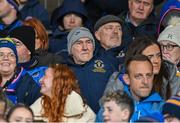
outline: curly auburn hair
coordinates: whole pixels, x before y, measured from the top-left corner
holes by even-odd
[[[41,20],[40,22],[37,18],[33,17],[31,17],[27,18],[25,21],[24,19],[24,23],[23,21],[24,25],[30,26],[34,28],[36,32],[37,36],[36,34],[36,38],[38,38],[41,42],[41,44],[40,49],[43,50],[47,50],[49,45],[49,41],[48,34],[46,31],[46,29],[41,22]]]
[[[69,94],[73,91],[78,92],[76,93],[80,94],[80,91],[79,86],[78,86],[76,77],[72,70],[66,65],[60,64],[53,64],[55,65],[51,65],[48,67],[53,69],[53,74],[54,78],[53,79],[51,92],[52,98],[49,97],[45,95],[42,98],[42,104],[43,114],[41,114],[45,117],[47,117],[50,122],[62,122],[66,99]]]

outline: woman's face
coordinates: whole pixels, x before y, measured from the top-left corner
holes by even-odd
[[[2,47],[1,49],[0,47],[0,73],[2,76],[5,75],[9,75],[13,74],[16,66],[16,57],[12,49],[6,47]]]
[[[178,64],[180,61],[180,47],[176,44],[170,41],[161,41],[160,43],[162,51],[163,57],[163,59],[167,60],[175,64]]]
[[[51,97],[51,93],[53,80],[54,77],[53,74],[54,73],[52,68],[48,68],[45,72],[45,74],[41,80],[40,79],[41,83],[41,88],[40,92],[45,95]]]
[[[153,65],[153,72],[155,75],[159,73],[161,66],[162,61],[161,56],[161,54],[159,46],[156,44],[152,44],[154,45],[151,45],[144,49],[145,50],[141,53],[144,55],[148,57],[152,63]]]
[[[21,107],[14,110],[14,111],[9,118],[9,122],[14,122],[14,123],[18,122],[22,122],[31,123],[33,122],[33,116],[29,110],[25,108]]]

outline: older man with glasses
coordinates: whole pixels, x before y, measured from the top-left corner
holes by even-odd
[[[167,60],[177,65],[178,69],[179,72],[180,70],[180,23],[176,23],[176,24],[171,25],[165,28],[165,30],[159,35],[158,42],[160,42],[161,46],[162,53],[163,55],[163,59]],[[177,20],[176,18],[172,18],[170,22],[168,23],[173,23]]]

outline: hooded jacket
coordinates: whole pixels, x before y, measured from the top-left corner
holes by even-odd
[[[86,10],[82,3],[81,4],[80,0],[65,0],[63,4],[59,8],[58,13],[53,20],[57,20],[56,21],[55,23],[59,23],[57,24],[61,27],[56,27],[56,28],[53,34],[51,40],[50,38],[49,48],[49,52],[54,53],[61,54],[61,52],[66,51],[67,51],[67,36],[69,32],[69,31],[64,30],[62,22],[64,16],[69,13],[75,13],[79,15],[81,17],[82,17],[84,25],[88,27],[88,23],[87,14]]]

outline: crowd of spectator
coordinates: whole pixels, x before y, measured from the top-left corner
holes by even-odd
[[[48,15],[48,11],[44,8],[38,0],[1,0],[0,3],[0,122],[99,122],[180,122],[180,0],[75,0],[64,0],[60,6],[54,9],[52,15]],[[160,14],[155,8],[160,5]]]

